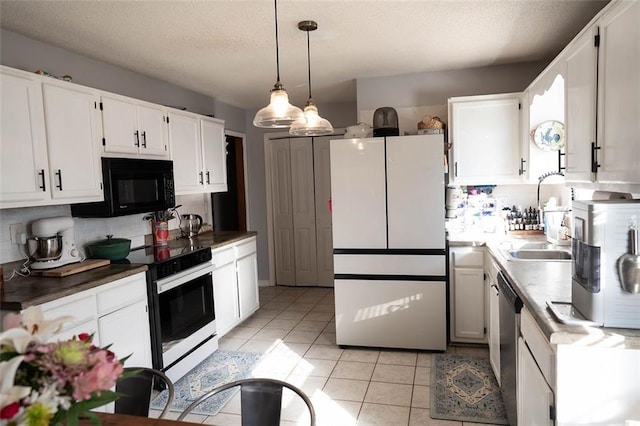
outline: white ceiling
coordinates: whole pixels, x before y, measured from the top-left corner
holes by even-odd
[[[608,1],[594,0],[447,0],[397,1],[279,0],[278,11],[281,79],[295,104],[302,106],[307,98],[306,34],[297,29],[297,22],[310,19],[318,22],[319,29],[311,34],[312,93],[316,103],[355,101],[355,79],[552,59]],[[3,28],[199,92],[241,108],[258,108],[268,103],[268,92],[276,81],[274,7],[273,0],[142,1],[70,1],[0,0],[0,24]]]

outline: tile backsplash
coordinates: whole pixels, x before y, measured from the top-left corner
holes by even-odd
[[[105,238],[109,234],[122,238],[128,238],[132,240],[132,247],[144,245],[144,236],[151,233],[151,224],[143,219],[146,214],[139,214],[112,218],[74,218],[74,229],[76,244],[84,252],[86,243]],[[0,264],[26,258],[25,247],[11,243],[9,228],[11,224],[20,223],[25,224],[27,236],[31,236],[30,223],[37,219],[59,216],[71,216],[70,205],[32,207],[0,210]],[[206,223],[212,224],[210,194],[190,195],[176,196],[176,205],[182,205],[178,210],[179,214],[193,213],[201,215]],[[179,226],[177,218],[169,221],[169,229],[177,229]]]

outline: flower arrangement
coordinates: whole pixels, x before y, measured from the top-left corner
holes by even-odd
[[[99,424],[99,419],[90,410],[116,400],[119,394],[110,390],[123,373],[123,360],[118,360],[108,347],[98,348],[92,344],[93,335],[80,334],[66,341],[49,342],[51,337],[70,317],[63,317],[52,320],[45,320],[39,308],[32,307],[25,310],[24,315],[11,313],[5,316],[3,330],[0,334],[0,425],[15,426],[25,425],[38,426],[65,424],[69,426],[77,426],[80,416],[87,417],[95,424]]]

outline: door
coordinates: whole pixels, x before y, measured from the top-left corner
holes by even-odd
[[[333,252],[332,227],[332,216],[329,206],[331,195],[330,150],[330,137],[313,137],[314,160],[315,204],[317,260],[317,280],[319,286],[333,287],[334,279]]]
[[[2,207],[15,207],[26,204],[31,205],[48,199],[50,186],[47,159],[47,154],[44,123],[44,117],[42,107],[42,96],[40,84],[29,79],[12,75],[3,71],[0,75],[1,122],[0,128],[0,202]]]
[[[484,272],[482,269],[470,268],[454,268],[454,304],[455,308],[454,333],[456,338],[469,339],[484,339],[484,326],[485,322],[484,313],[485,308],[484,299]]]
[[[141,300],[121,309],[98,318],[98,325],[101,342],[103,342],[111,344],[110,350],[114,352],[119,359],[129,356],[126,363],[131,366],[152,368],[150,335],[149,320],[146,301]]]
[[[175,188],[176,194],[182,193],[188,193],[201,192],[203,187],[202,153],[200,131],[197,117],[173,113],[169,113],[169,134],[174,165],[174,172]]]
[[[82,90],[76,87],[62,87],[43,83],[44,108],[49,159],[50,179],[53,185],[51,198],[87,201],[99,201],[103,200],[100,159],[97,152],[100,142],[100,116],[97,103],[99,99],[94,92]]]
[[[488,289],[489,305],[489,331],[488,338],[490,357],[490,361],[495,377],[500,385],[500,334],[499,301],[499,293],[495,278],[490,272],[489,275],[489,285]]]
[[[108,153],[138,154],[140,143],[140,133],[137,124],[135,106],[133,102],[125,99],[106,96],[103,95],[101,99],[102,109],[104,145],[104,151]]]
[[[332,140],[330,156],[331,170],[331,184],[333,219],[333,248],[374,248],[387,249],[387,220],[385,186],[385,169],[384,138],[367,138],[365,139],[348,139]]]
[[[140,136],[140,154],[153,157],[160,157],[163,159],[169,159],[169,152],[167,148],[167,141],[166,118],[164,110],[159,106],[145,105],[136,105],[137,119]]]
[[[552,419],[552,413],[554,406],[554,395],[528,348],[521,336],[518,340],[518,389],[517,396],[518,400],[517,409],[518,424],[523,424],[540,426],[547,425],[551,426],[555,423]]]
[[[445,245],[444,168],[443,155],[443,137],[439,135],[427,135],[423,136],[386,137],[387,200],[388,222],[388,247],[401,249],[412,248],[444,249]]]
[[[241,256],[240,252],[237,262],[237,275],[239,296],[240,318],[245,318],[259,308],[259,296],[257,272],[257,258],[255,250],[255,240],[250,244],[254,252]],[[238,245],[239,252],[243,251],[242,245]]]
[[[216,121],[201,119],[203,149],[205,176],[205,183],[207,191],[212,192],[227,192],[226,148],[226,144],[224,136],[224,126]]]
[[[215,266],[213,273],[214,297],[214,303],[216,318],[216,328],[219,337],[221,337],[229,331],[236,325],[240,318],[236,269],[235,256],[233,247],[213,254],[213,262]]]

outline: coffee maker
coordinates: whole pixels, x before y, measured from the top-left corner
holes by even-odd
[[[83,257],[78,249],[76,248],[74,234],[74,223],[72,217],[53,217],[36,220],[31,224],[33,237],[27,239],[28,252],[32,262],[29,267],[32,269],[50,269],[82,261]]]
[[[640,329],[640,294],[629,291],[619,270],[620,260],[628,256],[630,249],[629,231],[640,224],[640,199],[602,200],[572,201],[572,305],[586,318],[601,326]]]

